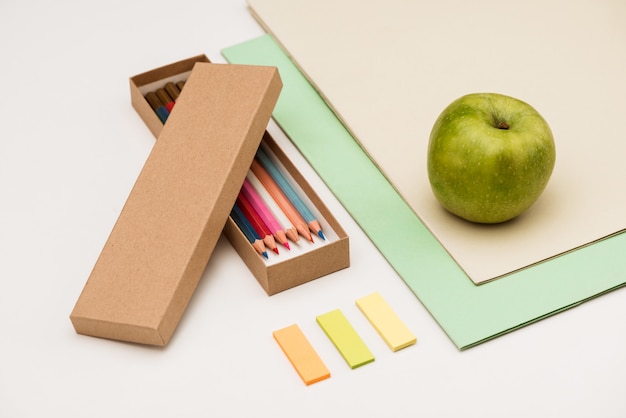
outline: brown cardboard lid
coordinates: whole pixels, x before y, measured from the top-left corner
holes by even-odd
[[[225,224],[267,125],[282,86],[277,68],[226,64],[196,63],[175,106],[147,160],[72,312],[71,319],[77,332],[100,337],[157,345],[167,344],[195,289]]]

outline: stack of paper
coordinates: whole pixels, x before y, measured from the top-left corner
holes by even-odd
[[[250,0],[251,7],[327,101],[394,186],[475,283],[482,283],[626,229],[626,194],[620,193],[625,178],[626,126],[621,121],[626,90],[626,55],[617,51],[626,51],[626,26],[620,23],[626,16],[626,3],[613,0],[573,4],[564,0],[538,1],[506,4],[498,0],[418,2],[399,0],[363,2],[350,1]],[[552,126],[557,146],[557,164],[549,186],[538,203],[516,221],[495,227],[478,226],[449,215],[440,207],[431,192],[425,168],[428,139],[433,122],[446,105],[463,94],[485,91],[498,92],[518,97],[536,107]]]
[[[313,82],[376,164],[371,174],[381,193],[394,193],[395,186],[403,199],[390,199],[389,208],[396,211],[400,229],[414,236],[414,243],[402,239],[403,259],[395,255],[399,249],[389,247],[391,239],[377,228],[375,217],[366,213],[339,184],[334,186],[332,169],[316,157],[315,152],[291,121],[298,116],[279,105],[274,115],[284,129],[459,347],[469,346],[572,305],[623,284],[626,270],[618,261],[622,235],[478,287],[472,285],[415,216],[415,211],[462,268],[477,282],[490,280],[623,230],[626,201],[618,191],[625,172],[618,162],[626,129],[611,123],[603,127],[602,119],[619,120],[618,96],[624,97],[625,87],[615,79],[626,70],[626,60],[610,50],[624,50],[626,35],[618,21],[625,7],[607,2],[586,9],[553,3],[529,4],[514,12],[500,5],[496,13],[485,0],[467,10],[444,3],[420,7],[396,0],[376,6],[363,4],[269,0],[251,0],[253,10]],[[430,193],[425,172],[425,145],[432,122],[449,101],[470,91],[498,91],[524,99],[537,107],[552,125],[558,146],[557,167],[549,187],[537,205],[517,221],[494,228],[483,228],[457,220],[441,210]],[[292,65],[295,79],[302,76],[269,37],[250,45],[237,46],[224,52],[230,61],[280,65],[282,78]],[[358,163],[361,178],[368,160],[359,147],[351,147],[347,138],[344,159]],[[336,135],[328,146],[341,155],[342,146]],[[581,21],[595,29],[583,35],[579,34]],[[376,176],[377,166],[387,175],[381,182]],[[305,79],[293,89],[312,88]],[[295,98],[283,93],[281,103]],[[563,7],[559,14],[548,13],[555,7]],[[324,121],[336,117],[330,111]],[[300,116],[297,126],[307,124]],[[537,299],[536,291],[548,296]],[[497,20],[506,15],[506,24]],[[608,147],[616,152],[601,152]]]

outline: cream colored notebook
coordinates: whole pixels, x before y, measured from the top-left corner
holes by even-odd
[[[573,2],[562,0],[507,2],[492,0],[419,2],[407,0],[362,1],[350,0],[248,0],[252,12],[285,49],[420,218],[475,283],[483,283],[625,230],[626,226],[626,30],[626,3],[620,0]],[[439,206],[430,189],[426,171],[426,149],[432,124],[442,109],[459,96],[473,92],[498,92],[520,98],[534,106],[550,123],[557,146],[557,163],[547,190],[533,207],[513,222],[489,226],[472,224],[450,215]]]

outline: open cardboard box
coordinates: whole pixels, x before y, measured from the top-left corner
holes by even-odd
[[[158,140],[148,158],[70,316],[76,332],[99,337],[162,346],[168,343],[202,275],[222,230],[266,292],[270,295],[349,266],[348,237],[321,201],[265,130],[282,86],[277,68],[211,63],[203,54],[131,77],[130,84],[132,105]],[[230,212],[263,137],[265,145],[316,209],[322,224],[329,231],[327,242],[316,244],[294,256],[268,261],[261,258],[229,217]],[[164,125],[144,98],[147,92],[166,83],[185,79],[186,85]]]
[[[280,255],[270,254],[270,260],[266,261],[255,252],[232,218],[229,219],[224,230],[225,235],[238,252],[246,264],[268,295],[274,294],[323,276],[349,266],[349,245],[347,235],[311,187],[276,143],[268,132],[264,133],[262,145],[267,153],[274,158],[303,198],[307,200],[307,205],[315,214],[322,227],[326,240],[322,240],[313,234],[314,244],[302,238],[297,245],[291,244],[291,251],[281,250]]]

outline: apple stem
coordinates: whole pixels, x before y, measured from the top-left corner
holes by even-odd
[[[509,125],[505,122],[503,121],[499,121],[496,127],[499,129],[507,130],[509,129]]]

